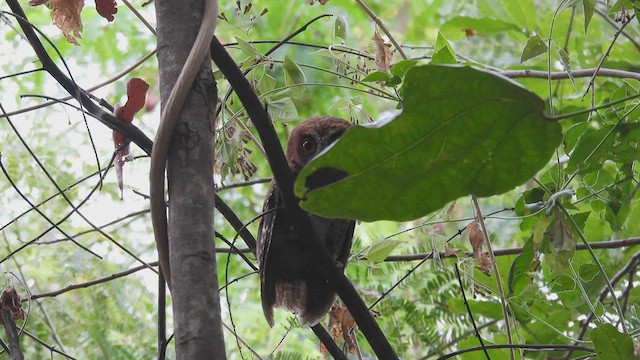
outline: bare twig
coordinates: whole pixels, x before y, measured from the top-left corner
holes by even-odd
[[[364,2],[363,0],[355,0],[356,2],[367,14],[376,24],[387,36],[398,52],[402,58],[406,60],[408,58],[404,51],[400,45],[391,34],[387,28],[384,24],[369,8]]]
[[[609,46],[601,58],[596,70],[592,76],[588,86],[583,96],[584,98],[588,92],[591,87],[592,89],[594,85],[594,81],[604,62],[609,55],[618,37],[620,36],[624,29],[631,21],[635,16],[635,12],[616,32]]]
[[[588,243],[592,249],[614,249],[640,245],[640,237],[634,237],[621,240],[616,240]],[[385,261],[390,262],[415,261],[422,260],[426,258],[430,259],[433,258],[434,253],[416,253],[418,254],[400,255],[391,255],[386,258]],[[516,247],[514,248],[510,248],[494,250],[494,256],[504,256],[520,254],[522,251],[522,247]],[[440,252],[438,256],[440,258],[454,258],[458,256],[454,254],[448,254],[445,252]],[[587,250],[586,244],[580,243],[576,245],[576,250]],[[472,252],[467,252],[466,256],[472,256]]]
[[[571,75],[575,78],[590,77],[597,76],[601,77],[626,78],[640,80],[640,73],[613,69],[601,68],[600,69],[595,68],[589,69],[572,70]],[[550,73],[545,71],[533,70],[507,70],[505,71],[499,71],[498,74],[511,78],[533,78],[557,80],[562,79],[569,79],[569,72],[556,72]]]
[[[104,277],[89,281],[81,283],[69,285],[61,289],[49,292],[42,293],[38,294],[34,294],[27,298],[22,299],[21,301],[33,300],[41,298],[51,297],[55,297],[70,291],[89,287],[121,278],[144,269],[149,268],[145,265],[141,265],[136,267],[120,272],[109,275]],[[151,266],[157,266],[159,262],[155,261],[156,262],[149,262],[148,265]]]
[[[508,344],[513,346],[513,340],[511,330],[511,318],[509,314],[508,304],[506,298],[497,264],[490,239],[479,204],[478,199],[475,195],[472,195],[472,202],[475,209],[477,221],[478,221],[480,225],[485,238],[485,242],[487,246],[492,265],[492,268],[496,278],[497,289],[502,307],[502,310],[505,323],[505,328]],[[515,354],[512,348],[510,348],[510,356],[512,360],[515,360]]]
[[[617,30],[620,30],[620,28],[618,24],[614,21],[604,12],[598,8],[597,7],[594,9],[596,13],[604,19],[613,27]],[[625,31],[621,31],[621,34],[635,46],[638,51],[640,51],[640,43],[637,42],[635,38],[630,35],[626,32]]]

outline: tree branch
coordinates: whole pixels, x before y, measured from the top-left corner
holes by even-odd
[[[294,225],[295,229],[309,250],[318,255],[317,262],[309,266],[317,266],[330,283],[335,287],[336,291],[353,316],[378,357],[384,359],[397,359],[396,355],[378,325],[369,312],[366,306],[351,283],[347,279],[342,271],[337,268],[331,259],[326,250],[317,240],[309,218],[299,206],[298,201],[293,192],[293,179],[286,162],[285,156],[272,123],[257,96],[243,74],[215,36],[210,47],[212,59],[225,76],[238,95],[257,131],[267,152],[267,160],[273,172],[275,181],[279,184],[287,215]]]

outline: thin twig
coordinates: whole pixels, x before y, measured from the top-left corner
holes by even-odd
[[[589,244],[592,249],[611,249],[622,248],[640,245],[640,237],[634,237],[621,240],[616,240],[597,242],[590,242]],[[425,259],[426,258],[433,258],[433,253],[416,253],[418,254],[400,255],[389,255],[384,261],[391,262],[416,261]],[[522,253],[522,247],[513,247],[515,248],[510,248],[494,250],[494,256],[501,256],[516,255]],[[455,258],[459,255],[444,252],[440,252],[437,258]],[[587,250],[586,244],[580,243],[576,245],[576,250]],[[472,252],[466,252],[466,256],[472,256]]]
[[[475,209],[477,220],[480,225],[485,238],[485,243],[488,249],[489,255],[492,265],[492,269],[496,278],[497,288],[500,299],[505,324],[505,328],[508,344],[513,346],[513,340],[511,330],[511,320],[504,290],[502,284],[501,278],[489,236],[479,204],[478,199],[475,195],[472,195],[472,202]],[[512,348],[510,348],[510,356],[512,360],[515,360],[515,354]]]
[[[487,360],[490,360],[490,357],[486,348],[482,337],[477,326],[472,312],[466,296],[462,280],[457,262],[455,265],[455,270],[456,276],[466,309],[473,327],[475,335],[484,351],[485,357],[486,355]]]
[[[635,12],[616,32],[612,40],[607,49],[603,55],[596,69],[589,82],[589,85],[583,95],[583,99],[585,95],[586,96],[590,88],[593,88],[595,78],[607,57],[608,57],[618,37],[620,36],[624,29],[631,21],[635,16]]]
[[[596,76],[601,77],[626,78],[640,80],[640,73],[636,72],[612,69],[604,68],[599,69],[595,68],[590,69],[571,70],[571,74],[574,78],[591,77]],[[498,71],[499,74],[509,78],[532,78],[556,80],[569,78],[569,72],[554,72],[550,73],[545,71],[535,70],[526,70],[512,70]]]
[[[356,2],[367,14],[387,36],[398,52],[402,58],[406,60],[408,58],[404,51],[400,45],[391,34],[387,28],[384,24],[368,7],[362,0],[355,0]]]
[[[608,15],[599,9],[595,7],[595,12],[609,23],[611,26],[617,30],[620,30],[620,28],[616,22],[612,20],[611,19]],[[630,35],[626,32],[621,30],[621,34],[635,46],[638,51],[640,51],[640,43],[637,42],[635,38]]]
[[[144,269],[149,268],[145,265],[141,265],[136,267],[93,280],[81,283],[69,285],[61,289],[49,292],[31,295],[29,298],[25,298],[21,300],[23,302],[29,300],[33,300],[41,298],[54,297],[65,293],[70,291],[89,287],[121,278]],[[156,261],[147,263],[150,266],[157,266],[159,262]]]

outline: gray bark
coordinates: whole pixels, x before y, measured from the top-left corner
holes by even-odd
[[[167,172],[169,193],[168,234],[172,284],[173,311],[177,359],[226,359],[222,330],[214,242],[214,226],[213,222],[214,194],[213,180],[214,130],[213,117],[217,96],[210,61],[205,61],[187,97],[171,141]],[[158,27],[158,53],[161,100],[166,101],[194,42],[203,14],[204,2],[200,0],[187,0],[181,1],[155,0]]]

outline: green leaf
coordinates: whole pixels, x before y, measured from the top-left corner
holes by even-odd
[[[384,261],[389,255],[401,242],[397,240],[389,239],[378,239],[373,242],[367,251],[360,255],[365,258],[374,263],[378,263]]]
[[[581,264],[578,272],[580,277],[584,282],[588,282],[592,280],[599,272],[599,268],[594,264],[589,263],[585,264]]]
[[[567,275],[561,275],[553,282],[552,287],[552,291],[556,293],[568,292],[572,292],[576,289],[576,284],[573,278]]]
[[[361,98],[357,96],[353,96],[355,97],[348,97],[338,98],[330,107],[331,109],[346,110],[353,106],[357,105],[361,105],[363,103]]]
[[[537,24],[536,9],[533,0],[501,0],[502,5],[510,16],[515,20],[516,24],[525,27],[529,30],[534,30]]]
[[[284,60],[284,64],[283,66],[286,74],[285,78],[285,82],[287,85],[294,84],[302,84],[306,83],[306,77],[304,73],[300,67],[287,56],[285,56]]]
[[[546,53],[548,49],[547,45],[539,35],[535,34],[529,38],[526,44],[522,54],[520,62],[522,63],[530,59],[540,55]]]
[[[369,73],[366,77],[361,80],[363,82],[385,82],[391,80],[391,76],[389,73],[377,71],[376,71]]]
[[[570,56],[568,52],[564,49],[557,46],[556,45],[556,50],[557,50],[560,57],[560,59],[564,69],[567,73],[569,77],[569,79],[575,89],[576,89],[575,82],[572,72],[572,70],[570,62]]]
[[[367,221],[386,219],[399,221],[414,219],[439,209],[447,203],[465,195],[489,196],[505,192],[526,181],[547,163],[562,137],[560,125],[556,122],[546,120],[543,114],[544,104],[540,98],[510,80],[485,71],[466,67],[425,65],[413,67],[406,73],[404,88],[403,112],[393,120],[375,123],[368,126],[352,126],[330,149],[314,159],[300,172],[295,185],[296,195],[302,199],[301,206],[307,210],[328,217],[352,218]],[[307,189],[306,182],[318,169],[336,168],[346,175],[342,180],[318,189]]]
[[[276,79],[267,74],[264,74],[259,80],[256,89],[258,93],[259,94],[263,94],[271,91],[275,89],[276,85]]]
[[[418,61],[414,60],[402,60],[392,66],[391,65],[390,72],[391,74],[402,78],[407,71],[411,68],[417,65]]]
[[[440,29],[440,32],[449,39],[453,41],[465,39],[468,31],[472,31],[479,35],[494,35],[502,33],[506,31],[513,31],[517,33],[522,33],[521,29],[514,24],[498,20],[487,18],[474,18],[463,16],[458,16],[444,23]]]
[[[595,131],[586,133],[579,141],[572,153],[568,165],[571,168],[588,169],[598,169],[605,160],[610,160],[619,163],[631,162],[636,160],[640,160],[640,123],[620,123],[618,124],[605,126]]]
[[[595,9],[595,0],[582,0],[583,7],[584,13],[584,31],[586,35],[587,31],[587,30]]]
[[[524,245],[521,253],[516,257],[512,263],[509,271],[508,282],[509,294],[519,294],[533,278],[528,274],[536,269],[539,262],[535,257],[535,252],[533,249],[534,240],[531,236]]]
[[[290,97],[285,97],[276,100],[266,99],[267,105],[267,110],[271,118],[275,122],[280,121],[284,122],[294,120],[299,118],[297,110],[294,103]]]
[[[438,33],[433,55],[430,63],[433,64],[455,64],[456,62],[455,52],[447,40],[440,31]]]
[[[560,273],[566,269],[575,252],[576,242],[573,234],[568,226],[561,217],[554,213],[551,215],[552,221],[544,233],[543,242],[540,247],[541,251],[545,253],[545,262],[552,271]]]
[[[335,36],[343,39],[345,41],[348,35],[348,23],[345,17],[341,15],[336,17],[334,28],[334,32]]]
[[[252,44],[246,41],[241,38],[236,36],[235,38],[240,48],[244,55],[249,57],[253,59],[254,58],[259,58],[262,56],[255,48]]]
[[[629,360],[637,360],[634,354],[633,340],[630,335],[619,332],[612,324],[602,324],[591,331],[591,340],[593,341],[595,349],[597,355],[597,359],[604,360],[608,359]]]

